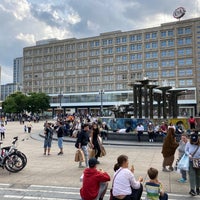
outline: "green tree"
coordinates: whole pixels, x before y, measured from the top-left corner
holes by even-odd
[[[4,102],[3,101],[2,107],[4,112],[7,113],[22,113],[26,110],[27,100],[27,96],[20,92],[15,92],[17,93],[14,93],[8,96]]]
[[[42,92],[38,93],[30,93],[28,97],[27,107],[27,111],[33,113],[31,114],[38,113],[42,113],[50,107],[50,97],[44,93],[40,93]]]
[[[50,97],[44,93],[31,93],[27,95],[24,94],[20,92],[16,92],[8,96],[2,105],[3,111],[6,113],[14,113],[21,114],[25,112],[25,111],[30,112],[33,114],[36,113],[42,113],[50,107]]]

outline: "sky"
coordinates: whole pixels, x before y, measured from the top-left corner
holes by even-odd
[[[163,23],[171,22],[178,20],[173,17],[173,11],[179,7],[184,7],[186,10],[186,14],[181,20],[197,17],[200,17],[200,0],[0,0],[0,55],[1,77],[1,84],[13,83],[13,61],[15,58],[23,56],[23,47],[34,46],[38,40],[54,38],[60,39],[75,38],[80,38],[96,36],[101,33],[119,30],[123,31],[127,31],[158,26]]]

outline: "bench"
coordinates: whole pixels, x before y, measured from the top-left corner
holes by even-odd
[[[110,140],[126,141],[138,141],[137,134],[138,133],[121,133],[113,132],[109,131],[107,134],[107,139]],[[149,141],[149,137],[147,133],[148,132],[144,132],[142,136],[141,137],[141,141],[143,142],[147,142]],[[156,142],[163,142],[163,136],[161,135],[157,135],[156,140]]]

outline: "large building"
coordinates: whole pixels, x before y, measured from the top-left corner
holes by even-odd
[[[104,107],[112,105],[127,104],[133,102],[133,94],[132,89],[129,84],[139,79],[147,78],[156,80],[156,84],[161,85],[168,85],[177,88],[185,89],[189,92],[179,98],[179,115],[194,115],[200,112],[200,18],[193,18],[193,19],[161,24],[161,26],[138,30],[133,30],[125,32],[118,31],[102,33],[98,36],[79,39],[74,38],[62,40],[54,40],[40,41],[34,46],[24,48],[23,54],[24,62],[24,83],[23,81],[24,92],[44,92],[52,96],[51,106],[54,108],[61,106],[64,108],[75,108],[82,111],[90,109],[90,111],[98,110],[103,103]]]
[[[15,58],[13,64],[13,83],[16,83],[22,86],[23,84],[23,57],[17,57],[19,58]]]

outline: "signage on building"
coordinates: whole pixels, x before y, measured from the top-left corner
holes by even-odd
[[[175,10],[173,13],[173,17],[177,19],[179,19],[184,16],[186,12],[185,8],[181,7],[180,7],[176,9]]]

